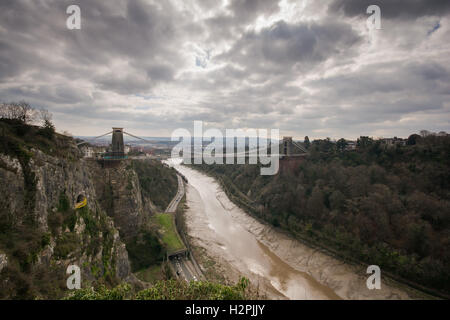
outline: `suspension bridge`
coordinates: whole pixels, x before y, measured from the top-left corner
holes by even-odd
[[[283,159],[284,158],[289,158],[304,157],[310,154],[305,147],[301,144],[295,141],[293,141],[292,137],[283,137],[283,139],[279,141],[271,141],[270,144],[265,145],[254,148],[248,147],[249,150],[238,150],[229,154],[223,152],[219,155],[215,149],[214,151],[215,155],[225,157],[223,158],[228,158],[232,157],[236,158],[257,157],[258,155],[273,156],[278,156]],[[197,155],[201,155],[205,156],[205,149],[202,145],[201,151],[194,148],[194,151],[190,154]],[[276,153],[271,152],[272,149],[276,150]],[[247,149],[245,145],[243,149]],[[269,149],[271,153],[268,154]],[[273,148],[271,144],[274,144]]]
[[[243,150],[236,150],[229,154],[223,151],[221,155],[215,149],[214,152],[217,156],[221,156],[225,158],[239,158],[256,157],[262,154],[268,156],[268,150],[278,150],[276,154],[270,153],[271,156],[278,156],[282,159],[289,158],[303,157],[309,154],[306,148],[301,144],[293,140],[292,137],[283,137],[283,139],[279,141],[270,141],[270,143],[259,147],[248,146],[249,151],[245,145]],[[122,128],[114,127],[112,130],[104,134],[77,143],[77,146],[91,143],[98,139],[111,134],[112,135],[111,146],[110,150],[101,154],[100,158],[104,160],[119,160],[126,159],[124,139],[124,134],[134,138],[149,143],[153,142],[127,132]],[[193,155],[200,155],[205,156],[205,148],[202,143],[199,149],[194,147]],[[276,144],[273,146],[270,144]]]

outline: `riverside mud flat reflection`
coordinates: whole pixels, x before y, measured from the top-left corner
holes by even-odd
[[[186,214],[188,232],[212,256],[221,256],[237,270],[240,274],[248,277],[252,282],[258,284],[260,290],[270,298],[307,299],[340,299],[333,290],[321,284],[306,273],[298,271],[281,260],[266,246],[259,241],[233,218],[231,210],[242,210],[234,206],[224,205],[224,201],[217,196],[221,191],[220,187],[215,180],[195,170],[175,164],[175,168],[185,176],[189,182],[187,189],[187,201],[189,208]]]

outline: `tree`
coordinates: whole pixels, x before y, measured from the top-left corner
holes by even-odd
[[[317,186],[315,186],[312,191],[311,195],[307,202],[307,212],[308,216],[313,218],[315,219],[319,219],[319,218],[323,212],[325,207],[324,204],[324,195],[321,189]]]
[[[338,140],[336,144],[337,150],[342,151],[344,151],[347,145],[346,139],[342,138]]]
[[[409,136],[406,143],[408,145],[415,145],[421,138],[421,136],[417,134],[413,134]]]
[[[27,124],[31,123],[35,118],[35,111],[27,102],[23,101],[20,102],[16,104],[16,105],[18,109],[18,118],[22,123]]]
[[[361,137],[357,139],[357,146],[361,148],[364,148],[369,146],[373,144],[373,139],[367,136],[359,136]]]
[[[305,136],[304,140],[304,144],[307,150],[309,148],[311,144],[308,136]]]
[[[420,133],[421,136],[424,137],[430,136],[432,133],[430,131],[426,130],[421,130]]]
[[[40,109],[39,112],[39,118],[43,123],[44,127],[48,122],[51,122],[52,118],[52,114],[46,109]]]
[[[337,190],[335,190],[330,196],[329,200],[330,204],[330,208],[333,210],[341,210],[345,202],[345,196],[341,191]]]
[[[52,115],[49,111],[45,109],[41,109],[40,111],[39,109],[39,117],[42,122],[42,127],[39,132],[44,136],[50,139],[52,138],[55,132],[55,128],[52,122],[51,123]]]

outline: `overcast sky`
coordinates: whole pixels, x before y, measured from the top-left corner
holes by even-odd
[[[70,0],[0,0],[0,101],[26,100],[34,106],[47,108],[52,112],[58,131],[66,130],[75,135],[96,135],[109,131],[112,126],[125,127],[128,132],[143,136],[169,136],[175,128],[193,129],[193,120],[203,120],[210,128],[279,128],[282,135],[291,135],[302,140],[306,134],[312,138],[355,138],[363,134],[376,137],[407,136],[422,129],[450,132],[450,0],[391,0],[387,1],[341,0],[235,0],[184,0],[162,1],[138,0]],[[66,7],[75,3],[81,7],[81,30],[68,30],[66,26]],[[368,30],[366,9],[372,3],[381,7],[381,30]]]

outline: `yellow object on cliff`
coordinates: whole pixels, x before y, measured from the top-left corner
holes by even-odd
[[[79,209],[87,205],[87,200],[85,196],[82,201],[76,203],[75,205],[75,209]]]

